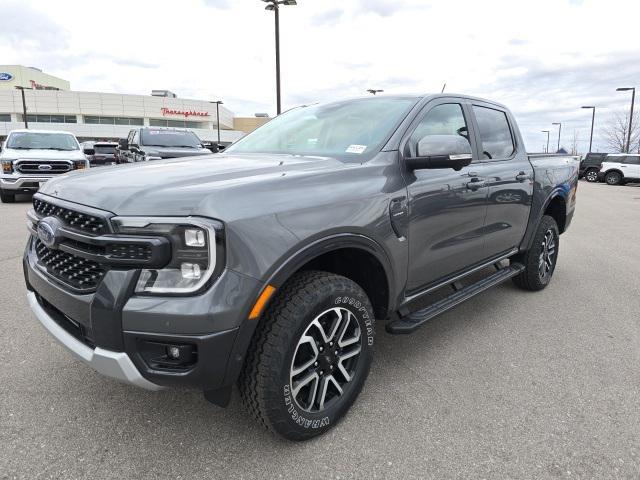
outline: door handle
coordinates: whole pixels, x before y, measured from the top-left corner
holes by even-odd
[[[475,191],[486,186],[486,180],[484,179],[479,178],[475,177],[471,181],[466,183],[466,187],[470,190]]]
[[[531,176],[523,171],[521,171],[515,177],[518,182],[523,182],[531,179]]]
[[[405,215],[408,211],[408,203],[406,197],[396,198],[391,200],[389,209],[392,217],[399,217]]]

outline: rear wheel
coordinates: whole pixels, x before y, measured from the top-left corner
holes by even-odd
[[[531,248],[526,252],[513,260],[523,263],[525,268],[519,275],[513,278],[514,283],[519,287],[528,290],[536,291],[544,289],[550,282],[554,272],[557,260],[559,248],[559,232],[556,221],[550,216],[546,215],[541,218],[540,224],[532,242]]]
[[[371,364],[374,333],[374,319],[371,305],[365,293],[356,283],[342,276],[324,272],[309,271],[296,274],[282,289],[265,314],[254,336],[239,383],[241,397],[248,410],[267,428],[290,440],[305,440],[321,434],[334,426],[352,405],[362,388]]]
[[[613,171],[608,173],[607,173],[605,177],[605,182],[609,185],[618,185],[622,183],[622,175],[618,172]]]
[[[3,191],[0,191],[0,201],[3,203],[14,203],[15,201],[15,195],[16,194]]]
[[[597,182],[598,178],[598,171],[594,169],[591,169],[586,172],[584,176],[587,181],[590,182]]]

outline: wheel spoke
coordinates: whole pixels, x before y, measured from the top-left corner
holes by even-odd
[[[299,394],[301,390],[312,382],[315,382],[310,388],[307,397],[307,405],[310,409],[314,405],[318,389],[319,381],[319,375],[315,372],[311,372],[306,376],[296,383],[292,390],[293,397],[297,399]]]
[[[359,354],[361,350],[361,346],[356,346],[358,347],[346,353],[343,353],[337,357],[339,358],[338,364],[338,368],[341,373],[348,383],[351,379],[351,375],[347,371],[343,363],[350,358],[354,357],[354,356]]]
[[[319,352],[315,341],[312,337],[307,335],[303,335],[299,342],[294,355],[294,362],[297,357],[301,346],[307,344],[310,346],[313,352],[313,357],[305,362],[305,363],[297,367],[293,366],[291,370],[291,376],[292,378],[298,375],[313,365],[317,360]]]
[[[360,340],[361,333],[360,329],[355,320],[352,313],[348,311],[347,319],[339,337],[338,344],[339,348],[344,348],[357,342]],[[356,322],[356,328],[353,336],[345,339],[344,336],[349,326],[351,325],[352,321]]]
[[[321,380],[321,384],[320,389],[321,390],[319,408],[320,410],[324,409],[327,393],[329,387],[329,383],[333,384],[333,385],[338,391],[339,395],[342,395],[343,391],[342,387],[340,385],[332,375],[328,375]]]

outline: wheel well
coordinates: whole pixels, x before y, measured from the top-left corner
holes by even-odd
[[[319,270],[334,273],[349,278],[359,285],[366,293],[372,304],[376,318],[383,319],[387,317],[389,301],[389,287],[387,278],[384,268],[380,262],[372,253],[356,248],[343,248],[325,253],[311,260],[297,271],[310,270]]]
[[[551,201],[545,210],[544,215],[548,215],[552,217],[556,222],[558,226],[560,234],[564,232],[566,223],[566,203],[564,199],[559,196],[555,196]]]

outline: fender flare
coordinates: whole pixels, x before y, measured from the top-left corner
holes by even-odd
[[[524,252],[531,248],[534,235],[538,228],[544,214],[548,207],[554,199],[560,197],[566,202],[567,192],[559,186],[556,186],[547,197],[542,205],[538,210],[535,218],[531,218],[520,247],[520,252]]]
[[[365,235],[354,233],[344,232],[313,239],[302,246],[298,246],[295,251],[286,253],[265,276],[259,291],[255,292],[254,300],[265,285],[270,284],[278,289],[297,271],[308,262],[326,253],[346,248],[356,248],[371,254],[379,261],[383,268],[387,281],[389,304],[386,309],[390,310],[395,294],[394,273],[388,255],[383,247],[376,241]],[[246,352],[250,344],[259,320],[248,320],[246,315],[240,326],[230,355],[224,380],[221,388],[227,387],[236,381],[242,369]]]

